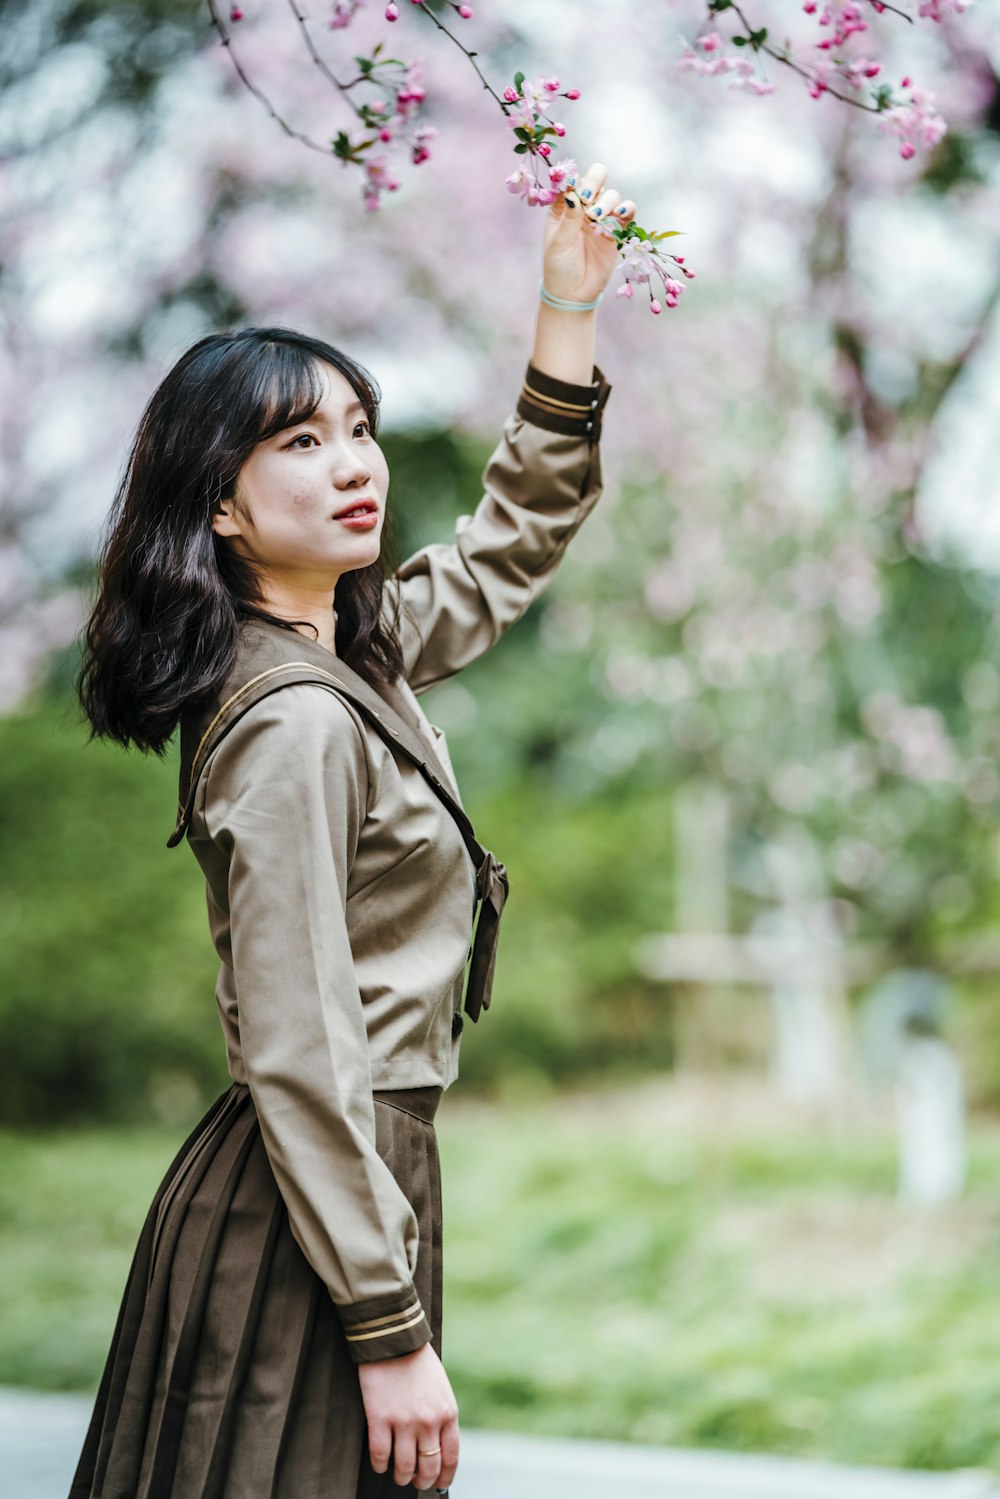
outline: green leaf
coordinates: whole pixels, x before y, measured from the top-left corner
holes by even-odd
[[[680,231],[661,231],[650,236],[651,241],[658,241],[670,237],[674,237],[684,232]]]
[[[526,142],[532,140],[532,133],[526,127],[516,127],[513,133],[519,139]]]
[[[516,154],[525,154],[529,149],[527,145],[522,143],[513,148]]]
[[[767,28],[763,27],[756,31],[750,33],[750,41],[755,48],[759,48],[767,38]]]
[[[378,57],[381,51],[384,44],[382,41],[379,41],[373,49],[373,57]]]
[[[739,35],[737,35],[732,38],[733,45],[742,47],[748,44],[749,38]]]
[[[514,76],[513,82],[515,87],[520,91],[525,79],[525,74],[522,72],[517,72]]]

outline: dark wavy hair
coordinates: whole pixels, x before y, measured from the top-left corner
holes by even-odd
[[[162,755],[186,707],[205,703],[228,677],[234,663],[241,620],[253,615],[293,629],[294,624],[268,614],[253,565],[213,531],[210,516],[220,500],[232,497],[239,472],[257,444],[311,417],[322,398],[321,363],[334,367],[349,381],[363,405],[373,437],[377,434],[380,392],[370,374],[348,355],[320,340],[285,328],[250,328],[203,338],[182,356],[155,391],[142,417],[107,524],[99,567],[96,599],[83,636],[83,659],[76,686],[92,735]],[[336,586],[336,649],[342,660],[372,682],[394,682],[403,671],[397,616],[386,618],[382,605],[388,562],[384,545],[377,562],[342,575]]]

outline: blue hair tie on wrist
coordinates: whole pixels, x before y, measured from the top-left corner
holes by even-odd
[[[603,297],[603,290],[592,302],[577,302],[556,297],[549,293],[544,286],[543,278],[539,283],[539,295],[542,301],[548,305],[561,309],[585,311],[595,309]]]

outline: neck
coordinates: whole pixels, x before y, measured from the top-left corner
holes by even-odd
[[[311,589],[306,586],[290,588],[270,583],[266,591],[263,603],[264,610],[280,619],[289,621],[306,637],[334,654],[337,617],[333,602],[334,590],[327,587]],[[307,624],[316,630],[306,629]]]

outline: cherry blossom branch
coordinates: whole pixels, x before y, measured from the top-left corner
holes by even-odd
[[[436,133],[435,127],[417,124],[409,133],[407,128],[426,97],[420,78],[421,63],[379,58],[384,43],[378,42],[370,57],[358,57],[359,76],[342,83],[317,47],[301,0],[286,0],[309,58],[336,93],[343,98],[371,136],[353,142],[346,131],[340,129],[328,149],[288,123],[248,73],[232,48],[230,34],[219,13],[218,0],[207,0],[212,21],[241,82],[288,136],[314,150],[364,167],[363,200],[367,211],[379,208],[381,191],[395,191],[400,185],[385,156],[365,154],[379,141],[404,140],[416,165],[429,158],[428,142]],[[463,43],[422,0],[412,0],[471,63],[484,88],[498,105],[515,137],[514,151],[525,163],[506,179],[506,187],[533,206],[549,205],[578,181],[579,168],[570,158],[551,163],[552,141],[566,136],[565,126],[548,115],[556,96],[572,101],[580,97],[579,88],[564,89],[555,77],[528,83],[522,71],[499,95],[476,62],[478,54]],[[624,279],[617,296],[633,299],[637,285],[649,288],[649,309],[655,314],[677,306],[685,281],[696,274],[685,265],[685,258],[668,253],[661,244],[678,231],[649,232],[633,221],[626,224],[598,223],[599,231],[616,239]],[[357,105],[349,92],[360,82],[388,88],[395,96],[393,107],[381,99]],[[332,0],[331,29],[348,27],[364,0]],[[472,19],[472,7],[457,0],[446,0],[464,20]],[[390,23],[399,19],[397,0],[386,0],[385,15]],[[229,18],[233,25],[245,19],[241,5],[232,2]],[[392,68],[404,69],[402,80],[377,71]],[[662,283],[662,304],[651,288],[655,277]]]
[[[290,125],[277,110],[267,96],[254,82],[246,72],[231,45],[231,39],[219,15],[215,0],[206,0],[213,25],[219,36],[221,44],[226,50],[236,73],[241,82],[248,91],[262,106],[270,117],[276,122],[286,135],[312,150],[326,156],[330,154],[329,147],[323,145]]]
[[[508,112],[507,106],[493,88],[480,69],[476,60],[478,53],[467,49],[457,36],[446,27],[435,12],[421,3],[420,10],[462,51],[472,64],[483,85],[484,89],[488,91],[504,112]]]
[[[739,0],[708,0],[709,29],[700,32],[693,47],[686,47],[678,66],[702,74],[730,74],[732,87],[742,87],[760,95],[773,92],[775,86],[760,76],[748,57],[727,55],[726,42],[738,52],[747,47],[752,55],[769,57],[807,81],[814,100],[825,94],[877,118],[878,129],[897,137],[901,157],[910,159],[919,144],[928,149],[939,142],[948,127],[934,106],[934,94],[915,87],[907,75],[898,86],[910,93],[895,95],[891,83],[873,85],[870,102],[832,85],[836,76],[850,89],[859,90],[882,71],[882,63],[872,56],[850,58],[847,50],[854,36],[869,32],[863,9],[865,5],[879,16],[888,13],[913,25],[915,17],[887,0],[805,0],[801,11],[817,18],[820,28],[830,28],[813,45],[820,56],[812,63],[794,58],[790,42],[783,49],[768,42],[768,26],[753,24]],[[918,16],[940,23],[948,16],[961,14],[972,0],[919,0]],[[717,17],[731,10],[745,30],[728,37],[717,29]]]
[[[755,30],[736,0],[731,0],[727,8],[732,9],[740,19],[748,34],[749,43],[756,51],[764,53],[779,63],[790,68],[811,84],[814,80],[813,74],[792,59],[787,50],[781,51],[764,42],[754,43],[752,38],[761,33],[759,28]],[[869,104],[845,94],[827,85],[824,91],[833,97],[849,105],[870,113],[879,113],[879,105]]]
[[[300,11],[297,0],[288,0],[289,7],[297,23],[306,48],[313,62],[331,85],[347,98],[349,87],[363,79],[363,74],[346,86],[339,81],[316,47],[314,40],[308,28],[306,16]],[[348,96],[348,104],[358,113],[352,101]]]

